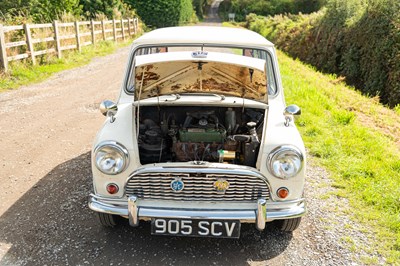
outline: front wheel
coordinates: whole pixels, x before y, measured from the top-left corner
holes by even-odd
[[[118,216],[105,213],[102,213],[98,212],[97,214],[99,222],[102,226],[107,227],[113,227],[117,225]]]
[[[276,224],[279,230],[287,232],[291,232],[295,230],[299,227],[301,221],[301,217],[296,218],[281,220],[276,221]]]

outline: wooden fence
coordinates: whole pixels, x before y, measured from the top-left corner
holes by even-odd
[[[101,21],[87,21],[64,23],[56,21],[52,23],[42,24],[28,24],[13,26],[4,26],[0,23],[0,69],[7,73],[8,67],[8,62],[27,58],[31,59],[32,64],[36,65],[36,56],[51,53],[56,53],[58,58],[62,58],[62,51],[76,48],[79,52],[83,46],[94,44],[100,40],[113,40],[124,39],[128,36],[136,35],[139,29],[138,21],[137,17],[132,19],[128,19]],[[37,28],[51,31],[50,36],[45,37],[33,38],[32,34]],[[6,36],[19,31],[18,34],[24,36],[23,40],[8,42]],[[15,47],[23,48],[21,53],[15,51]],[[45,43],[46,48],[40,47],[34,44],[42,44]],[[10,56],[10,49],[14,48],[14,54]],[[65,43],[68,39],[69,43]]]

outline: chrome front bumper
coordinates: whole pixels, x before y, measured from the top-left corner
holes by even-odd
[[[116,199],[101,197],[91,194],[89,200],[89,208],[97,212],[107,213],[122,216],[129,218],[130,226],[137,226],[140,220],[149,220],[152,218],[172,218],[195,219],[228,220],[239,220],[243,223],[255,223],[257,229],[262,230],[265,228],[265,223],[274,220],[295,218],[302,216],[306,213],[306,204],[303,198],[294,201],[274,202],[260,199],[255,203],[188,203],[179,206],[183,202],[164,202],[160,207],[160,202],[148,201],[138,199],[134,196],[123,199]]]

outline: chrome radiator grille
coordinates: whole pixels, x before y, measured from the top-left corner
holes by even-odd
[[[172,200],[193,201],[254,201],[260,198],[269,199],[269,190],[267,184],[259,178],[253,176],[243,175],[202,174],[172,173],[147,173],[132,176],[127,183],[125,192],[127,196],[134,195],[140,199]],[[216,190],[214,183],[218,180],[224,180],[229,182],[229,186],[226,190],[221,192]],[[183,180],[184,188],[180,191],[174,191],[171,187],[171,182],[177,179]]]

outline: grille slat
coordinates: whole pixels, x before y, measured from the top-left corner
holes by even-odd
[[[218,198],[210,198],[204,199],[203,197],[199,198],[193,197],[187,197],[184,199],[183,199],[180,197],[169,197],[168,200],[191,201],[236,201],[255,201],[251,198],[242,198],[238,197],[232,198],[225,198],[222,200]],[[166,198],[164,197],[143,197],[141,199],[161,200],[166,200]]]
[[[162,184],[166,186],[154,185],[142,185],[144,186],[136,185],[128,185],[128,189],[126,190],[149,189],[158,189],[158,190],[162,189],[170,191],[171,189],[168,182],[168,184]],[[236,184],[228,186],[230,189],[239,191],[253,189],[258,186],[259,187],[261,187],[265,184],[257,184],[252,186],[250,185],[241,185]],[[190,186],[185,182],[185,191],[188,190],[210,190],[214,191],[213,184],[206,185],[202,185]]]
[[[229,179],[230,186],[235,186],[233,185],[240,186],[261,186],[265,185],[265,183],[259,182],[240,182],[230,181]],[[171,181],[167,182],[163,181],[159,182],[158,180],[141,180],[142,183],[147,184],[147,186],[153,186],[168,185],[172,182]],[[193,182],[185,180],[184,179],[185,184],[187,184],[191,186],[197,187],[213,185],[215,181],[194,182]],[[142,185],[136,184],[138,183],[128,182],[129,187],[136,187],[134,186],[142,187]]]
[[[200,201],[254,201],[260,198],[269,199],[269,190],[267,184],[262,180],[254,176],[222,174],[217,175],[213,174],[161,173],[148,173],[132,176],[128,182],[125,189],[126,196],[134,195],[142,199],[167,200]],[[217,191],[214,187],[214,182],[222,178],[229,182],[229,188],[224,192]],[[184,183],[184,190],[177,192],[172,190],[170,186],[171,182],[179,177]]]
[[[174,176],[168,177],[162,176],[158,176],[156,177],[143,177],[143,179],[152,180],[165,180],[165,178],[189,178],[188,176]],[[190,180],[187,181],[191,181],[193,182],[200,181],[204,181],[208,179],[211,180],[213,180],[213,178],[207,178],[195,176],[191,176],[190,175]],[[247,179],[248,182],[257,182],[262,181],[259,179]],[[230,179],[240,181],[243,179],[239,178],[232,178]]]
[[[190,191],[174,192],[168,193],[170,192],[163,192],[143,191],[140,190],[131,192],[133,194],[143,194],[148,194],[160,196],[165,195],[175,196],[179,196],[183,194],[192,195],[199,195],[206,196],[212,194],[212,195],[221,196],[236,196],[234,195],[243,196],[255,194],[262,194],[262,191],[256,191],[236,192],[234,191],[230,192],[220,193],[215,193],[211,191],[209,192],[200,192]]]

